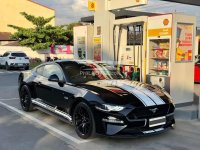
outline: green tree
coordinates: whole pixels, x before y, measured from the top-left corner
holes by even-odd
[[[68,32],[67,36],[68,34],[67,38],[68,36],[68,40],[72,46],[73,44],[73,28],[77,26],[81,26],[82,24],[79,22],[74,22],[66,25],[64,25],[66,30],[68,31]]]
[[[46,49],[53,44],[56,45],[69,44],[73,44],[73,31],[70,30],[64,26],[53,26],[48,23],[54,18],[54,16],[49,18],[40,17],[36,17],[32,15],[30,15],[24,12],[21,12],[21,16],[22,15],[30,22],[35,26],[32,28],[26,28],[20,27],[13,25],[7,25],[17,30],[11,37],[13,39],[19,41],[19,43],[20,45],[32,48],[33,50],[37,50]]]

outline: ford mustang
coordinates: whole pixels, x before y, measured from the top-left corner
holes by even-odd
[[[62,60],[56,60],[58,61],[45,63],[29,71],[25,71],[20,74],[18,79],[19,87],[19,93],[21,106],[24,111],[31,111],[34,109],[38,109],[55,116],[73,125],[78,136],[85,139],[93,136],[96,134],[110,136],[139,136],[160,133],[169,129],[175,125],[174,112],[175,108],[171,96],[164,90],[158,87],[138,82],[126,80],[114,67],[104,63],[88,61]]]

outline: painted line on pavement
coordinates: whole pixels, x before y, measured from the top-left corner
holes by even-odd
[[[0,72],[0,74],[9,74],[16,73],[20,73],[20,71],[6,71],[4,72]]]
[[[15,100],[19,100],[19,98],[8,98],[10,99],[7,98],[3,99],[5,98],[0,98],[0,101],[8,101]]]
[[[95,139],[87,140],[80,140],[70,135],[66,134],[66,133],[51,126],[50,125],[43,122],[38,119],[35,118],[30,115],[29,115],[18,109],[12,106],[6,104],[0,101],[0,105],[6,108],[12,112],[24,117],[26,120],[26,118],[31,121],[41,126],[41,127],[45,127],[43,128],[48,130],[46,131],[50,130],[48,131],[53,131],[49,133],[51,133],[57,137],[58,137],[58,138],[63,137],[77,144],[80,144],[93,141]],[[60,139],[64,140],[62,138]]]

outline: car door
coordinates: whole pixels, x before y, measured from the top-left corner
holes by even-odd
[[[61,84],[57,82],[48,81],[48,78],[52,75],[57,75],[60,81],[64,83],[65,82],[65,78],[62,70],[59,66],[58,64],[49,64],[51,65],[46,65],[44,68],[44,72],[43,74],[47,81],[47,85],[44,86],[48,86],[48,89],[46,89],[47,93],[49,93],[48,96],[47,94],[45,100],[48,104],[49,103],[54,106],[65,109],[67,105],[67,101],[69,96],[69,93],[65,91],[65,84]],[[50,91],[50,93],[48,92]]]
[[[45,65],[41,66],[36,69],[35,79],[34,80],[35,88],[37,96],[37,98],[42,99],[40,100],[44,100],[48,99],[48,95],[52,92],[51,91],[50,87],[48,87],[48,81],[46,77],[44,75],[44,71]]]

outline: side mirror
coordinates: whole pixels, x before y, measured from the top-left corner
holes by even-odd
[[[48,79],[48,81],[55,82],[59,82],[59,79],[57,75],[55,74],[51,75]]]

